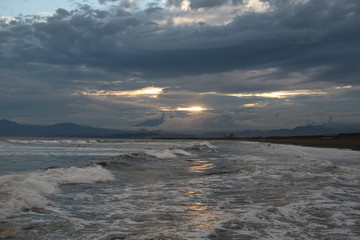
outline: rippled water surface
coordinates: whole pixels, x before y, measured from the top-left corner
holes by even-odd
[[[39,139],[0,139],[0,239],[145,239],[357,239],[360,235],[360,152],[348,150],[326,149],[234,141],[167,141],[163,140]]]

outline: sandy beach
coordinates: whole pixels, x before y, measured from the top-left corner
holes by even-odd
[[[329,135],[307,136],[302,136],[280,137],[246,137],[234,138],[238,140],[260,142],[266,142],[271,143],[286,144],[315,147],[334,148],[360,150],[360,133],[353,133],[351,134],[339,134]]]

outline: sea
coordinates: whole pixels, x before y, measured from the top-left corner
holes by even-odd
[[[360,239],[360,151],[308,147],[239,141],[155,140],[81,139],[53,139],[1,138],[0,143],[0,239],[30,240],[35,239],[63,240],[97,239],[101,240],[138,239],[170,240],[175,239],[322,239]]]

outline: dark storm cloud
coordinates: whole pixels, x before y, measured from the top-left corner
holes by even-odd
[[[212,26],[204,24],[194,24],[182,26],[167,25],[162,26],[155,22],[165,17],[168,11],[148,11],[133,13],[120,9],[122,13],[119,17],[118,12],[97,10],[85,5],[76,10],[70,11],[63,9],[58,9],[56,14],[42,22],[27,24],[16,22],[2,25],[0,36],[2,40],[2,48],[6,48],[5,61],[1,64],[21,61],[26,62],[30,61],[61,65],[85,65],[122,73],[139,72],[150,78],[165,78],[208,73],[218,73],[242,69],[257,69],[273,67],[281,69],[280,74],[303,71],[310,68],[323,68],[316,80],[344,82],[350,84],[356,82],[360,72],[356,64],[359,60],[360,20],[360,2],[355,0],[343,1],[309,1],[305,3],[289,3],[289,1],[268,1],[274,9],[264,12],[251,12],[235,17],[228,25]],[[191,8],[214,7],[227,3],[230,1],[191,1]],[[176,4],[182,1],[169,1],[169,4]]]

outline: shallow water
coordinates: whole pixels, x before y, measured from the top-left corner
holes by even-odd
[[[348,150],[326,149],[259,143],[228,141],[204,141],[118,140],[20,139],[1,139],[0,144],[0,238],[13,239],[204,239],[357,239],[360,234],[360,152]]]

